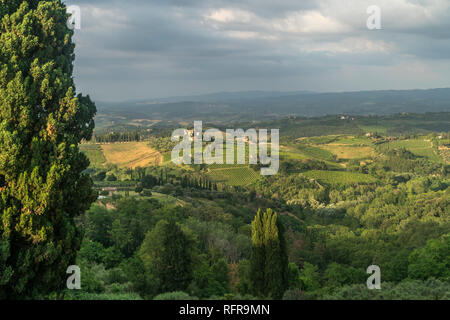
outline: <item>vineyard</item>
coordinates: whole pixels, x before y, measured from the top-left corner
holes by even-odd
[[[367,174],[339,171],[312,170],[307,172],[303,173],[304,176],[311,178],[320,182],[327,183],[333,185],[339,184],[343,185],[355,183],[373,183],[377,182],[377,179]]]
[[[219,182],[234,186],[244,186],[249,185],[256,181],[260,177],[259,172],[256,172],[252,169],[246,166],[232,165],[225,165],[222,167],[216,167],[215,169],[211,169],[208,174],[208,177],[216,182]]]

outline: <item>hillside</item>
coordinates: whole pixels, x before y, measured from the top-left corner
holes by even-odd
[[[450,110],[450,89],[434,89],[430,90],[378,91],[326,93],[293,92],[289,93],[275,92],[260,92],[226,93],[162,99],[155,100],[108,103],[98,102],[99,116],[113,119],[120,123],[120,119],[143,119],[181,121],[203,120],[220,123],[228,121],[247,121],[276,119],[292,115],[307,117],[340,114],[365,115],[374,115],[404,113],[442,112]]]
[[[175,165],[169,161],[173,143],[164,132],[170,132],[170,127],[153,136],[145,128],[135,138],[149,140],[132,143],[83,144],[82,148],[91,161],[90,173],[100,196],[96,204],[78,221],[88,231],[77,261],[88,271],[85,289],[68,295],[74,299],[135,299],[188,298],[211,299],[255,299],[249,266],[252,256],[252,222],[258,209],[274,209],[283,227],[289,266],[289,284],[282,299],[449,299],[448,258],[450,253],[449,170],[448,148],[449,144],[448,113],[363,117],[349,117],[288,118],[257,124],[269,127],[279,127],[281,132],[280,167],[278,174],[266,177],[259,174],[260,165],[204,165]],[[189,240],[190,266],[193,271],[190,286],[183,286],[183,292],[170,292],[154,285],[154,270],[144,266],[148,263],[147,249],[160,247],[158,240],[164,233],[152,236],[167,221],[174,220]],[[382,270],[382,294],[366,289],[367,266],[377,264]],[[144,149],[160,153],[165,160],[132,168],[133,159]],[[128,139],[137,133],[133,130],[131,134],[109,135],[110,139]]]

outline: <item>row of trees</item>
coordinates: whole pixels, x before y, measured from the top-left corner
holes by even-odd
[[[214,191],[218,191],[218,187],[217,183],[213,182],[205,177],[199,177],[197,178],[186,175],[182,177],[181,186],[184,188],[191,188],[207,190]]]
[[[110,132],[102,135],[98,134],[94,134],[92,138],[92,142],[100,143],[104,143],[127,142],[137,142],[142,141],[146,138],[141,131],[124,131],[122,132]]]

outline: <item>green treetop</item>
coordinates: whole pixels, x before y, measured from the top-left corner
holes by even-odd
[[[254,295],[261,297],[267,297],[275,299],[280,299],[287,288],[288,270],[288,260],[285,241],[283,235],[283,229],[281,224],[277,218],[277,214],[269,209],[263,213],[259,210],[252,224],[252,253],[250,262],[251,268],[251,277],[252,287]]]

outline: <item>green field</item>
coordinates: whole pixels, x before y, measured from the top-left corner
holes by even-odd
[[[152,192],[152,194],[150,197],[144,196],[139,195],[139,194],[132,190],[129,190],[128,193],[130,197],[136,197],[140,199],[156,199],[162,203],[166,205],[172,205],[174,204],[182,207],[186,205],[186,202],[173,196],[160,193],[156,192]],[[118,191],[113,193],[123,196],[128,192],[121,190],[123,191]]]
[[[171,152],[166,152],[168,153],[163,153],[162,156],[162,164],[166,164],[171,162]]]
[[[430,160],[437,162],[443,162],[443,158],[434,151],[432,147],[432,142],[422,139],[411,139],[409,140],[398,140],[382,145],[382,151],[386,151],[390,149],[395,149],[404,148],[416,155],[420,157],[428,158]]]
[[[280,157],[283,161],[283,159],[296,160],[302,160],[309,159],[309,157],[305,156],[305,155],[298,152],[287,151],[283,151],[281,152],[280,153]]]
[[[90,162],[90,166],[93,167],[97,167],[95,168],[101,167],[106,163],[106,159],[102,150],[101,146],[97,144],[81,144],[80,146],[80,150],[87,156]]]
[[[299,141],[306,144],[328,144],[333,142],[340,138],[339,137],[338,135],[331,135],[327,136],[317,136],[311,137],[299,138],[298,141]]]
[[[336,184],[342,184],[363,183],[373,183],[377,182],[377,179],[371,176],[366,174],[350,172],[338,171],[310,170],[302,174],[305,176],[314,179],[318,181],[335,185]]]
[[[317,159],[330,161],[334,160],[334,154],[326,150],[320,148],[307,145],[298,145],[297,148],[302,154],[311,158],[315,158]]]
[[[338,138],[338,139],[334,141],[329,143],[329,144],[333,145],[334,144],[343,144],[351,146],[370,146],[372,145],[372,141],[370,138],[364,137],[347,136],[343,136]]]
[[[327,160],[323,159],[332,157],[328,151],[322,149],[309,146],[299,148],[296,146],[280,146],[280,161],[289,160],[295,160],[300,161],[308,159],[313,159],[322,161],[329,167],[327,168],[338,170],[343,168],[342,164],[337,163],[332,160]]]

